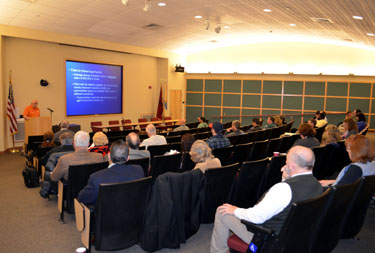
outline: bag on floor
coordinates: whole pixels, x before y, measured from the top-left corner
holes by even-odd
[[[26,187],[31,188],[40,186],[39,185],[39,179],[37,174],[37,170],[33,167],[29,166],[26,166],[22,173]]]

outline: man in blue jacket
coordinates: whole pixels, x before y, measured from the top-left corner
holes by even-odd
[[[100,184],[107,183],[112,183],[125,182],[139,179],[144,177],[144,173],[142,167],[138,165],[126,165],[129,155],[129,149],[125,142],[121,140],[118,140],[111,145],[110,152],[108,156],[110,162],[110,166],[106,169],[97,172],[92,174],[89,179],[87,186],[81,190],[78,196],[79,201],[85,204],[95,204],[98,196],[99,188]]]

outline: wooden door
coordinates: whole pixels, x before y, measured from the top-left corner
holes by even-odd
[[[170,97],[170,111],[172,119],[181,119],[182,115],[182,90],[171,90]]]

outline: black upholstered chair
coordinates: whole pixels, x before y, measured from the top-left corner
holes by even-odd
[[[181,153],[177,153],[179,154],[167,155],[157,155],[153,157],[152,164],[150,174],[153,178],[154,180],[160,175],[166,172],[178,172],[180,167],[181,159]]]
[[[201,223],[210,223],[214,222],[215,214],[217,207],[227,202],[228,196],[236,173],[239,168],[239,163],[233,164],[217,168],[213,168],[205,170],[205,184],[203,200],[203,206],[201,216]]]
[[[300,202],[293,203],[286,219],[279,234],[276,234],[272,229],[243,220],[240,221],[245,224],[248,230],[255,234],[252,240],[252,242],[256,245],[258,252],[267,253],[274,253],[289,252],[293,253],[310,252],[313,233],[319,226],[320,217],[330,197],[332,191],[329,189],[318,197],[316,198]],[[228,245],[230,248],[240,252],[245,252],[250,247],[235,235],[230,236],[228,239]]]
[[[315,136],[319,141],[320,143],[322,139],[322,136],[324,132],[326,125],[322,127],[316,129],[316,133]]]
[[[138,242],[144,214],[147,206],[151,189],[151,177],[123,183],[103,184],[100,185],[94,219],[90,218],[91,211],[84,205],[75,199],[76,225],[79,232],[81,232],[81,238],[84,245],[88,250],[85,252],[90,252],[91,248],[91,231],[94,231],[94,241],[96,250],[118,250],[130,247]]]
[[[263,130],[255,131],[257,132],[256,139],[253,141],[262,141],[268,138],[266,138],[266,137],[268,133],[267,132],[264,128]]]
[[[315,232],[314,238],[314,242],[312,246],[312,252],[321,253],[326,253],[332,251],[336,246],[339,240],[349,212],[352,206],[354,199],[358,192],[359,187],[361,183],[361,178],[355,182],[351,184],[344,185],[333,187],[333,192],[327,205],[325,209],[322,214],[320,225]]]
[[[252,133],[244,133],[246,134],[239,135],[237,141],[236,145],[241,144],[248,143],[252,141],[251,139],[250,141],[250,135],[254,134]]]
[[[281,182],[282,178],[282,174],[281,169],[286,163],[286,155],[280,155],[278,156],[273,156],[271,160],[266,169],[262,182],[262,188],[260,193],[260,197],[261,196],[270,188],[275,184]]]
[[[167,143],[170,143],[181,142],[181,135],[176,135],[174,136],[168,136],[166,137]]]
[[[191,159],[189,152],[185,152],[187,153],[182,154],[181,167],[180,165],[179,171],[182,172],[188,171],[194,169],[195,165],[196,165]]]
[[[213,149],[212,152],[213,155],[220,160],[222,166],[224,166],[228,164],[230,160],[232,153],[234,149],[233,145],[226,147],[217,149]]]
[[[313,151],[315,155],[315,161],[313,171],[313,175],[319,180],[321,180],[325,178],[325,173],[326,175],[325,168],[325,159],[327,152],[327,150],[328,146],[319,146],[321,147],[316,147],[312,148]]]
[[[360,231],[362,227],[367,211],[370,202],[373,195],[375,191],[375,176],[367,176],[364,177],[357,196],[355,199],[352,207],[347,218],[341,237],[343,239],[354,238]]]
[[[238,140],[239,135],[238,137],[238,135],[233,135],[235,136],[227,136],[227,137],[229,140],[231,144],[232,145],[236,145]]]
[[[91,174],[103,169],[107,168],[109,164],[108,162],[102,162],[100,163],[87,164],[79,165],[73,165],[69,166],[68,182],[63,179],[58,181],[58,208],[60,215],[60,222],[64,224],[64,209],[66,209],[68,213],[74,213],[74,198],[76,198],[81,190],[87,185],[89,177]]]
[[[252,207],[256,203],[260,196],[261,184],[266,168],[269,162],[268,158],[256,161],[248,161],[243,163],[240,169],[239,175],[235,180],[232,186],[230,194],[228,200],[229,203],[239,207],[245,208]]]
[[[269,140],[267,139],[268,140],[258,141],[254,142],[254,144],[250,154],[249,155],[247,159],[249,161],[254,161],[266,158],[267,156],[267,149]]]
[[[150,164],[150,159],[148,158],[142,158],[138,159],[135,159],[129,160],[128,159],[127,164],[138,165],[140,165],[142,168],[144,172],[145,177],[148,176]]]
[[[234,147],[233,155],[232,156],[230,164],[231,163],[235,163],[239,162],[241,164],[248,158],[250,154],[254,143],[252,141],[251,143],[239,144]]]
[[[152,162],[153,157],[157,155],[162,155],[169,151],[170,151],[170,145],[168,144],[165,144],[161,145],[156,145],[148,146],[147,149],[150,153],[151,159]]]
[[[267,151],[267,156],[269,157],[273,156],[273,152],[280,152],[280,147],[282,139],[283,138],[280,137],[271,139],[270,140],[268,144]]]

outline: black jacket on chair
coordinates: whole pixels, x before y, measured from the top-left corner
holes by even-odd
[[[164,248],[180,248],[180,243],[185,243],[187,239],[197,232],[200,226],[201,196],[203,194],[204,178],[203,173],[199,170],[194,170],[181,173],[168,172],[161,175],[156,179],[152,189],[151,199],[147,208],[140,240],[140,245],[143,250],[152,252]]]

